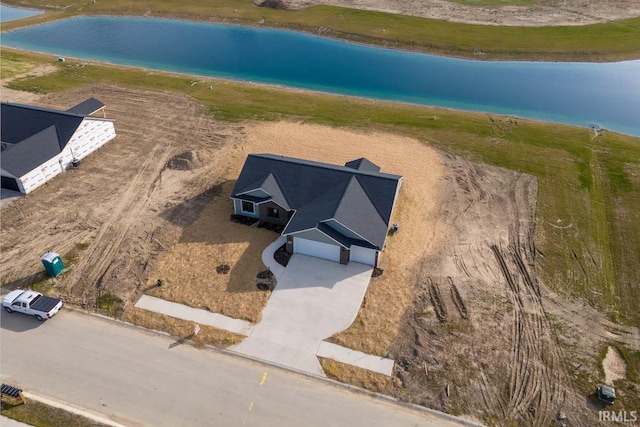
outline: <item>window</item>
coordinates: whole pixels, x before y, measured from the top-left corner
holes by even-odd
[[[267,211],[268,218],[279,219],[279,210],[276,208],[269,207]]]
[[[242,201],[242,211],[248,213],[254,213],[254,206],[253,202],[246,201]]]

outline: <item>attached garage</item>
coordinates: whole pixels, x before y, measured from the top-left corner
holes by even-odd
[[[376,251],[374,250],[352,245],[350,249],[350,262],[356,262],[372,266],[376,266]]]
[[[324,259],[336,262],[340,262],[340,246],[310,240],[297,237],[294,237],[293,247],[294,253],[297,253]]]

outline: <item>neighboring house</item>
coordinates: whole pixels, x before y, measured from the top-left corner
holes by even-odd
[[[1,187],[27,194],[53,177],[115,137],[114,121],[104,118],[104,104],[95,98],[91,98],[65,111],[7,103],[1,103]],[[96,117],[99,112],[103,117]]]
[[[380,168],[365,158],[348,162],[343,166],[322,163],[268,154],[257,154],[248,156],[232,193],[235,214],[256,218],[269,223],[284,225],[283,236],[287,237],[286,248],[289,253],[299,253],[346,264],[351,261],[377,266],[380,252],[384,249],[389,223],[401,184],[402,176],[380,173]]]

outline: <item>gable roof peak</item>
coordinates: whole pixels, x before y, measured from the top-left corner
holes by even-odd
[[[345,167],[348,167],[359,171],[378,172],[382,169],[380,167],[369,160],[363,157],[345,163]]]

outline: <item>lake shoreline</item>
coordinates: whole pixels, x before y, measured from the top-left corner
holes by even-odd
[[[284,85],[271,83],[262,83],[228,78],[214,77],[198,74],[162,70],[86,59],[70,56],[62,56],[26,49],[21,49],[10,47],[4,47],[5,51],[24,52],[48,57],[74,61],[83,64],[92,65],[98,67],[112,67],[119,69],[137,71],[180,78],[188,77],[203,80],[191,82],[193,85],[202,84],[206,86],[213,86],[209,83],[218,84],[230,84],[246,85],[259,88],[266,88],[304,94],[327,96],[346,99],[363,100],[376,103],[424,108],[432,110],[437,113],[439,111],[446,111],[456,113],[466,113],[499,117],[527,122],[565,126],[573,127],[593,131],[596,138],[604,133],[610,132],[635,138],[640,138],[640,134],[628,133],[603,127],[599,124],[594,122],[581,124],[539,119],[513,114],[498,113],[479,110],[466,109],[435,105],[429,105],[404,101],[397,101],[380,99],[362,96],[342,94],[326,91],[292,87]],[[429,120],[438,120],[438,116],[434,114]],[[203,81],[208,79],[210,82]]]
[[[640,60],[609,64],[589,63],[551,63],[507,61],[473,61],[391,49],[384,49],[298,32],[267,28],[250,28],[234,24],[207,23],[184,20],[148,18],[135,16],[119,17],[105,15],[73,18],[6,33],[2,41],[6,47],[93,62],[220,80],[259,84],[271,87],[341,95],[387,102],[401,103],[524,118],[531,120],[588,127],[595,123],[607,129],[634,136],[640,133],[630,112],[640,107],[623,87],[634,88],[640,83],[636,77]]]
[[[456,113],[466,113],[500,117],[516,120],[523,122],[547,123],[555,125],[583,128],[597,132],[596,137],[605,132],[612,132],[633,137],[640,137],[640,134],[636,135],[607,129],[599,126],[595,130],[592,123],[581,125],[547,120],[537,119],[511,114],[496,113],[480,110],[472,110],[435,105],[420,104],[406,101],[396,101],[366,97],[367,96],[348,95],[332,92],[294,87],[272,83],[260,83],[249,81],[207,76],[202,74],[194,74],[163,70],[91,60],[69,56],[62,57],[46,53],[25,49],[7,48],[3,48],[17,52],[26,52],[60,59],[76,61],[82,64],[93,65],[99,67],[112,67],[145,72],[162,74],[171,77],[192,77],[203,81],[192,81],[192,85],[202,84],[211,87],[210,83],[219,84],[229,83],[274,89],[297,93],[335,97],[347,99],[364,100],[376,103],[402,105],[413,107],[425,108],[437,111],[448,111]],[[434,115],[428,120],[438,120],[438,116]],[[208,79],[212,82],[204,82]]]
[[[201,9],[193,10],[181,4],[176,4],[173,10],[164,10],[153,2],[149,5],[158,7],[138,10],[128,6],[124,14],[110,7],[88,2],[81,10],[66,9],[45,9],[45,14],[26,19],[21,22],[12,21],[4,24],[2,31],[10,30],[66,18],[84,16],[135,17],[160,18],[197,22],[226,24],[257,28],[270,28],[297,32],[370,46],[463,59],[507,61],[554,62],[591,62],[604,63],[640,59],[640,49],[633,36],[632,51],[620,47],[626,38],[616,33],[622,28],[640,28],[640,17],[625,20],[581,26],[557,27],[550,26],[530,27],[517,27],[469,24],[378,12],[327,6],[319,6],[294,12],[253,6],[237,5],[237,9],[220,7],[215,1],[204,13]],[[358,29],[329,24],[325,20],[335,21],[343,11],[380,22],[371,25],[391,28],[374,31],[368,26]],[[536,38],[541,39],[530,47],[515,47],[509,40],[525,40],[529,43]],[[590,32],[603,33],[610,42],[593,42],[604,37],[586,37]],[[561,40],[580,39],[577,45],[571,44],[562,48]],[[447,33],[456,34],[454,39],[442,36]],[[468,48],[468,43],[478,44],[478,48]],[[395,20],[401,21],[397,29],[393,28]],[[412,24],[424,28],[410,30]],[[435,27],[430,33],[424,29]],[[553,32],[553,37],[549,40],[549,31]],[[298,14],[306,14],[303,19]],[[494,40],[486,46],[488,40]],[[552,40],[553,49],[549,48]]]

